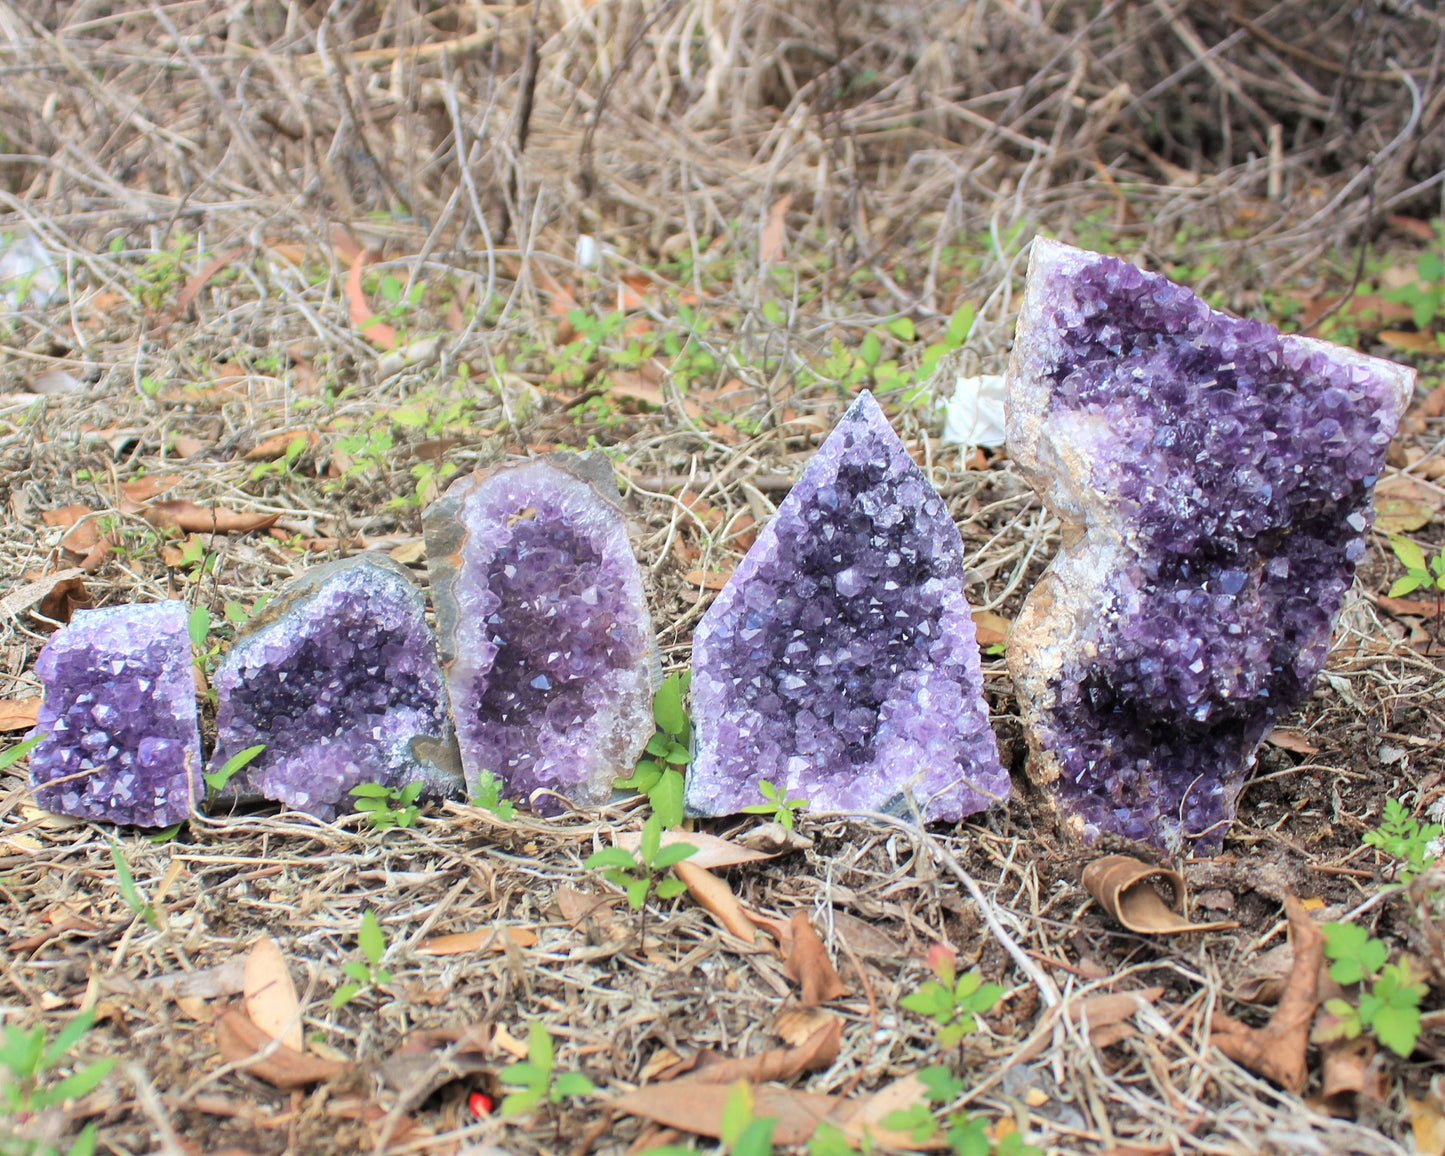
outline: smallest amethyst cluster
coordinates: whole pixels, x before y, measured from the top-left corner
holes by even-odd
[[[42,737],[30,755],[30,775],[38,804],[55,813],[147,827],[164,827],[184,820],[201,793],[201,751],[185,609],[179,602],[167,601],[78,612],[71,624],[48,641],[34,664],[45,691],[34,734]]]

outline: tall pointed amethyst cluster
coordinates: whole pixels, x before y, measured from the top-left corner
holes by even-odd
[[[395,787],[420,779],[438,794],[461,782],[454,765],[434,637],[425,620],[423,597],[404,568],[385,557],[360,555],[312,569],[291,582],[242,629],[212,680],[217,694],[217,741],[211,762],[213,771],[250,746],[265,748],[229,785],[240,793],[254,792],[326,819],[349,807],[351,789],[366,782]]]
[[[42,736],[30,756],[30,779],[38,804],[51,812],[144,827],[165,827],[184,820],[201,794],[199,733],[186,610],[180,602],[164,601],[83,611],[46,643],[34,665],[45,691],[34,734]]]
[[[484,771],[500,779],[504,795],[530,799],[541,813],[556,813],[561,805],[551,792],[584,807],[606,803],[615,777],[629,775],[654,728],[650,702],[660,671],[652,625],[609,462],[599,454],[554,456],[477,473],[453,485],[425,514],[425,532],[439,640],[466,778],[473,788]]]
[[[1059,555],[1031,594],[1010,636],[1009,665],[1023,704],[1037,778],[1052,783],[1064,819],[1086,839],[1109,832],[1179,850],[1218,851],[1256,748],[1277,718],[1303,700],[1325,660],[1333,625],[1365,547],[1373,486],[1414,384],[1412,369],[1213,311],[1190,291],[1122,261],[1036,239],[1008,379],[1009,452],[1069,528]]]
[[[963,592],[962,543],[941,498],[911,459],[870,393],[862,393],[818,451],[705,616],[694,635],[692,693],[696,751],[686,782],[686,806],[697,815],[729,814],[758,801],[761,780],[808,800],[814,808],[889,809],[908,815],[915,804],[927,819],[956,819],[1007,798],[1009,785],[988,720],[973,622]]]

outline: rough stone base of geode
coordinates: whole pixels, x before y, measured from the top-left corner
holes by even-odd
[[[34,665],[45,691],[33,735],[43,736],[30,755],[30,780],[38,804],[49,811],[81,818],[147,827],[165,827],[185,820],[202,794],[200,741],[186,609],[180,602],[166,601],[76,612],[73,621],[47,641]]]
[[[397,787],[421,780],[432,795],[456,795],[463,787],[445,707],[444,689],[432,631],[425,621],[423,596],[404,568],[382,555],[360,555],[312,569],[287,585],[264,609],[242,627],[215,676],[218,736],[210,767],[218,770],[232,755],[258,744],[266,748],[227,785],[240,798],[254,793],[326,819],[351,808],[350,790],[365,782]]]
[[[876,402],[866,391],[852,405],[808,465],[695,630],[691,689],[696,751],[686,782],[686,807],[697,815],[731,814],[759,801],[762,780],[808,801],[814,809],[886,810],[929,820],[953,820],[1006,800],[1010,787],[988,719],[974,625],[964,596],[962,542],[940,496],[911,459]]]
[[[1022,608],[1007,651],[1031,747],[1030,771],[1050,786],[1066,827],[1088,840],[1108,832],[1186,853],[1220,849],[1255,750],[1276,719],[1302,701],[1325,661],[1333,624],[1366,544],[1373,486],[1414,383],[1408,368],[1215,312],[1189,291],[1124,262],[1036,239],[1008,379],[1008,443],[1011,456],[1066,525],[1063,548]]]
[[[629,775],[655,727],[650,704],[661,675],[654,633],[610,464],[603,454],[560,454],[476,473],[459,481],[426,511],[424,525],[438,636],[463,766],[470,787],[487,771],[501,781],[503,796],[530,801],[543,814],[557,813],[565,800],[579,806],[599,806],[611,799],[613,778]]]

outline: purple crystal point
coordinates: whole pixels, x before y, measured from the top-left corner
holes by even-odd
[[[825,441],[700,623],[694,635],[692,695],[696,750],[686,781],[686,804],[694,814],[729,814],[759,800],[759,782],[766,781],[821,808],[912,811],[909,796],[928,820],[957,819],[1007,798],[1009,785],[988,720],[973,621],[963,593],[962,542],[941,498],[911,459],[871,394],[863,392]]]
[[[1303,700],[1325,660],[1333,624],[1366,544],[1373,486],[1414,384],[1411,369],[1214,311],[1188,290],[1119,260],[1036,239],[1008,379],[1008,443],[1011,454],[1057,515],[1076,528],[1026,603],[1010,637],[1009,664],[1023,707],[1036,778],[1052,782],[1065,823],[1088,840],[1106,831],[1178,850],[1218,851],[1256,748],[1277,718]]]
[[[77,612],[72,622],[48,640],[34,666],[45,690],[34,733],[44,736],[30,755],[30,779],[39,805],[55,813],[145,827],[164,827],[184,820],[201,794],[199,733],[186,610],[177,600]]]
[[[394,787],[420,780],[438,794],[461,785],[454,754],[449,758],[450,732],[434,638],[425,620],[422,594],[403,567],[382,556],[360,555],[315,568],[289,583],[265,609],[244,625],[215,676],[218,736],[210,767],[216,771],[233,755],[258,743],[266,749],[231,781],[240,793],[254,792],[328,820],[350,804],[350,789],[365,782]]]
[[[650,702],[660,672],[653,629],[609,462],[601,454],[557,455],[474,474],[452,486],[425,514],[425,532],[439,640],[467,783],[474,788],[483,771],[496,775],[506,796],[530,799],[541,813],[556,813],[561,805],[547,790],[583,807],[601,805],[611,797],[613,778],[630,774],[654,727]]]

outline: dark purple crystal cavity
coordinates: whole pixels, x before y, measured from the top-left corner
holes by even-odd
[[[328,820],[350,805],[349,791],[363,782],[395,787],[420,779],[440,793],[447,789],[446,752],[450,737],[434,637],[425,620],[422,594],[403,567],[382,556],[361,555],[315,568],[287,585],[261,613],[245,624],[214,677],[218,734],[210,768],[217,771],[234,754],[259,743],[266,749],[230,783],[238,793],[254,792]]]
[[[1373,485],[1414,384],[1412,369],[1213,311],[1190,291],[1123,261],[1037,239],[1007,384],[1009,450],[1056,514],[1077,527],[1024,607],[1009,642],[1009,664],[1023,704],[1037,778],[1053,782],[1064,818],[1087,839],[1107,831],[1181,850],[1218,851],[1255,750],[1277,718],[1302,700],[1325,660],[1335,618],[1366,544]]]
[[[654,727],[650,701],[660,673],[653,630],[609,462],[600,454],[554,456],[477,473],[460,481],[426,511],[425,530],[439,640],[466,779],[473,788],[484,771],[501,780],[504,796],[530,799],[541,813],[556,813],[562,805],[543,789],[583,806],[598,806],[611,798],[613,778],[630,774]]]
[[[927,820],[956,819],[1006,799],[1009,785],[988,720],[974,626],[963,592],[962,543],[941,498],[910,458],[871,394],[862,393],[825,441],[700,623],[694,635],[692,695],[696,750],[686,781],[686,804],[694,814],[731,814],[760,799],[759,782],[766,780],[820,809],[890,810],[911,815],[909,795]]]
[[[34,664],[45,691],[34,733],[43,736],[30,755],[30,779],[38,804],[47,810],[80,818],[159,828],[185,820],[201,795],[200,744],[186,609],[177,600],[77,612],[72,622],[49,639]]]

